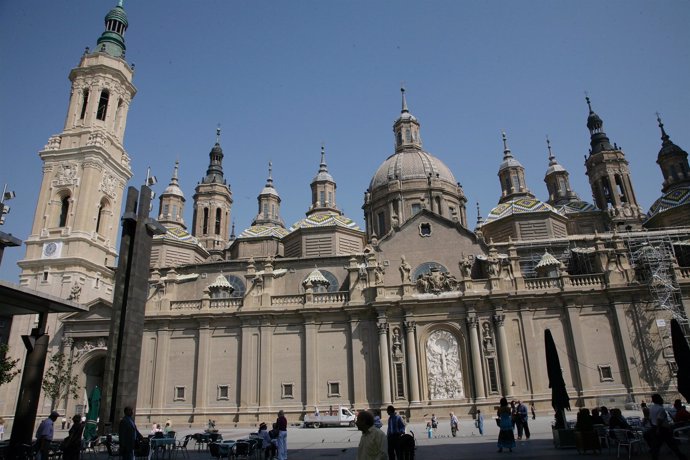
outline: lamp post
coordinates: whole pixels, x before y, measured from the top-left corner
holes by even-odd
[[[0,225],[3,225],[5,220],[5,215],[9,213],[10,207],[5,204],[5,201],[10,200],[16,196],[14,191],[7,191],[7,184],[5,184],[3,188],[3,192],[0,198]],[[0,231],[0,264],[1,264],[5,246],[6,247],[15,247],[21,245],[22,241],[10,234]]]

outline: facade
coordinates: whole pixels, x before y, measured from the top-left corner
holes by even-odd
[[[663,139],[658,161],[663,173],[662,196],[645,215],[636,200],[624,152],[608,140],[601,118],[590,107],[587,119],[592,148],[585,163],[595,203],[587,203],[570,187],[569,174],[550,151],[545,177],[549,198],[541,202],[526,184],[524,169],[504,139],[504,159],[497,169],[502,191],[495,208],[471,230],[466,216],[466,196],[447,165],[423,148],[420,121],[410,112],[403,89],[401,114],[393,126],[395,150],[373,174],[363,205],[366,227],[361,229],[337,207],[336,180],[328,169],[324,148],[311,185],[312,197],[304,218],[287,228],[280,215],[281,198],[269,167],[267,181],[257,197],[259,211],[250,226],[236,234],[231,224],[232,191],[223,176],[220,132],[210,153],[208,170],[194,191],[191,233],[183,220],[185,196],[178,183],[178,164],[161,198],[157,218],[169,231],[154,239],[143,339],[137,413],[140,419],[199,425],[212,418],[222,425],[256,423],[283,408],[292,422],[315,410],[343,404],[358,409],[396,405],[413,420],[432,410],[469,414],[492,407],[502,395],[534,402],[539,410],[551,407],[545,363],[544,330],[550,329],[559,348],[565,381],[575,404],[623,405],[656,391],[676,395],[669,320],[674,316],[686,324],[690,290],[690,172],[686,152],[671,142],[659,119]],[[51,350],[69,354],[81,387],[102,386],[111,307],[117,216],[130,170],[122,142],[128,106],[135,92],[123,50],[127,18],[120,5],[106,15],[106,29],[95,52],[87,52],[70,76],[73,86],[65,129],[41,153],[44,177],[25,258],[20,263],[22,285],[83,303],[89,311],[51,317],[54,340]],[[14,382],[2,387],[0,415],[10,419],[19,389]],[[32,326],[30,319],[15,320],[9,345],[21,348],[21,338]],[[68,412],[78,411],[74,401],[64,401]]]

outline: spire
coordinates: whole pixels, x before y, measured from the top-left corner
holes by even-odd
[[[666,132],[665,133],[664,125],[660,117],[660,113],[656,112],[657,119],[659,128],[660,128],[661,132],[661,138],[663,142],[662,145],[667,146],[665,145],[672,144],[670,138]]]
[[[178,185],[178,177],[179,163],[179,159],[176,159],[174,168],[173,175],[171,179],[170,185]]]
[[[546,138],[547,148],[548,152],[549,166],[553,166],[557,164],[558,164],[555,157],[552,152],[550,140],[547,134]]]
[[[402,106],[401,114],[402,113],[409,113],[405,94],[405,90],[404,86],[401,86]]]
[[[105,25],[105,29],[97,41],[96,52],[104,52],[116,58],[124,58],[126,48],[124,38],[124,34],[128,27],[127,15],[123,7],[122,0],[119,0],[117,6],[110,10],[104,18]]]
[[[337,186],[335,180],[328,171],[326,160],[325,145],[322,141],[320,153],[321,157],[319,168],[310,185],[312,193],[312,202],[307,216],[317,212],[333,212],[341,214],[336,205],[336,190]]]
[[[502,131],[501,134],[502,134],[502,138],[504,149],[504,160],[511,158],[513,158],[512,152],[508,146],[507,141],[507,137],[505,131]]]
[[[662,192],[666,193],[673,187],[679,184],[686,184],[690,183],[690,166],[687,153],[681,148],[672,142],[669,135],[666,132],[659,113],[656,112],[658,124],[661,131],[662,146],[658,154],[657,161],[661,168],[664,180],[662,188]]]
[[[322,142],[321,147],[321,158],[319,170],[319,173],[328,173],[328,170],[325,157],[325,143]]]
[[[272,161],[269,160],[268,165],[268,176],[266,184],[266,187],[273,188],[272,169]]]
[[[393,128],[395,135],[395,141],[396,153],[406,149],[410,149],[421,150],[422,145],[420,133],[420,126],[418,121],[410,112],[407,104],[405,87],[401,86],[401,93],[402,105],[400,117],[394,123]]]
[[[484,221],[481,215],[479,202],[477,200],[476,204],[477,214],[477,220],[476,225],[477,227],[481,226],[484,222]]]
[[[284,227],[284,223],[280,217],[280,207],[281,199],[273,184],[272,171],[272,161],[268,161],[268,175],[266,183],[264,187],[257,198],[258,200],[258,212],[256,217],[251,225],[270,225]]]
[[[216,130],[216,143],[209,154],[210,160],[206,175],[202,180],[203,183],[225,183],[223,174],[222,163],[223,157],[224,157],[222,149],[220,145],[220,139],[221,129],[219,124]]]
[[[591,150],[590,154],[595,154],[604,151],[610,151],[617,150],[610,142],[610,141],[603,129],[603,120],[593,111],[590,98],[586,94],[586,101],[588,106],[589,114],[587,120],[587,126],[590,132],[591,140],[590,139]]]

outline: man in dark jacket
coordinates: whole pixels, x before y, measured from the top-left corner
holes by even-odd
[[[136,427],[133,417],[134,413],[132,407],[125,407],[124,412],[124,416],[121,420],[119,426],[119,430],[120,456],[125,460],[134,460],[134,451],[137,441],[143,437]]]
[[[402,456],[401,451],[400,440],[403,434],[405,434],[405,425],[401,416],[397,414],[394,406],[390,405],[387,408],[387,412],[389,416],[387,432],[388,446],[388,454],[389,460],[400,460]]]

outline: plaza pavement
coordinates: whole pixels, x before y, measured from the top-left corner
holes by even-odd
[[[407,429],[413,431],[417,441],[416,460],[497,459],[506,460],[519,458],[524,459],[556,459],[561,460],[591,457],[591,452],[584,455],[578,454],[576,449],[556,449],[553,445],[551,430],[551,419],[545,416],[537,416],[536,420],[530,420],[531,439],[518,441],[513,452],[498,453],[496,445],[498,428],[492,418],[485,419],[485,434],[481,437],[469,418],[460,419],[460,434],[455,438],[451,437],[448,418],[439,418],[439,427],[433,439],[428,439],[425,430],[426,422],[410,423]],[[324,459],[355,460],[360,436],[356,428],[345,427],[323,428],[302,428],[291,425],[288,430],[288,460],[309,460]],[[224,439],[238,439],[246,436],[257,428],[227,428],[219,427]],[[197,451],[193,441],[189,442],[188,449],[191,460],[211,460],[208,450]],[[201,428],[176,426],[178,440],[189,434],[203,431]],[[615,459],[617,454],[614,448],[610,453],[605,447],[597,457]],[[646,449],[641,453],[633,452],[632,459],[647,459],[651,456]],[[665,445],[659,459],[670,459],[675,458]],[[681,451],[690,457],[690,444],[681,444]],[[66,436],[66,431],[56,430],[55,439]],[[624,415],[638,415],[638,412],[624,411]],[[567,418],[574,419],[574,413],[570,412]],[[621,458],[625,458],[628,452],[622,451]],[[149,427],[148,423],[141,426]]]

